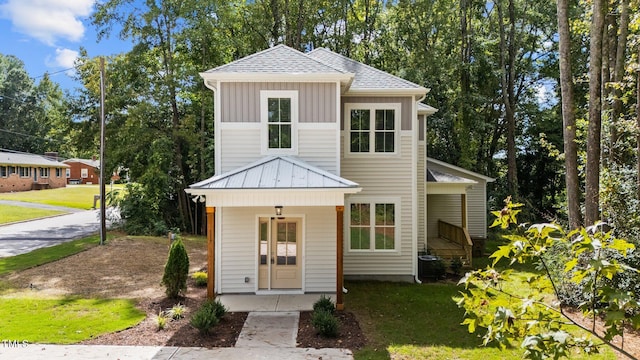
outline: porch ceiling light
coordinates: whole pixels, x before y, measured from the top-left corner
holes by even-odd
[[[276,216],[280,216],[282,215],[282,211],[283,207],[284,206],[278,205],[276,206],[275,207],[275,212]]]

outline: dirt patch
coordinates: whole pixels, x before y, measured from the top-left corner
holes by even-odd
[[[168,253],[169,245],[167,241],[157,238],[131,237],[123,235],[107,242],[104,246],[98,246],[58,261],[9,275],[4,278],[19,290],[5,296],[35,295],[44,297],[69,296],[135,299],[139,308],[147,314],[146,318],[136,326],[119,332],[107,334],[85,341],[84,344],[173,346],[196,347],[227,347],[234,346],[248,313],[228,313],[208,336],[204,336],[189,324],[190,315],[197,310],[206,299],[206,288],[196,287],[190,278],[186,296],[176,300],[167,299],[160,283]],[[336,347],[355,349],[364,346],[364,336],[353,313],[343,312],[338,314],[341,325],[340,337],[333,339],[326,339],[316,334],[311,324],[310,313],[302,312],[299,325],[298,346],[315,348]],[[190,260],[190,273],[205,269],[207,252],[204,241],[183,238]],[[160,311],[164,311],[179,303],[186,307],[185,318],[168,322],[165,330],[158,330],[155,318]]]

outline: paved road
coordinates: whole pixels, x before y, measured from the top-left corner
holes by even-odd
[[[30,252],[38,248],[46,247],[55,245],[72,240],[94,234],[99,232],[99,210],[89,210],[85,211],[69,210],[74,212],[69,214],[42,219],[0,226],[0,257],[7,257]],[[43,207],[40,205],[28,204],[16,202],[12,202],[11,205],[30,207]]]

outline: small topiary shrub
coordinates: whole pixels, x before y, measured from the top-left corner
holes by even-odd
[[[338,320],[333,314],[325,310],[315,310],[312,315],[312,324],[316,330],[321,336],[334,338],[338,336],[339,327]]]
[[[167,262],[164,269],[164,274],[162,279],[162,283],[166,288],[166,293],[168,297],[174,299],[178,297],[181,292],[184,293],[187,288],[187,280],[189,268],[189,260],[188,255],[183,243],[179,238],[171,244]]]
[[[459,258],[455,258],[451,261],[450,266],[450,268],[453,273],[453,274],[458,275],[462,272],[461,271],[463,264],[461,259]]]
[[[193,326],[199,330],[201,334],[208,334],[213,327],[215,327],[224,316],[228,310],[223,304],[217,300],[215,301],[206,301],[193,315],[190,322],[192,326]]]
[[[320,299],[316,301],[313,305],[313,310],[316,311],[324,310],[332,314],[335,312],[335,306],[330,297],[326,297],[323,295],[321,295]]]
[[[199,271],[192,274],[192,278],[194,281],[196,286],[200,287],[204,287],[208,285],[207,284],[208,276],[206,272]]]

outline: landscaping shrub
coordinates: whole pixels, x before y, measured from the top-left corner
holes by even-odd
[[[326,310],[320,309],[314,311],[312,315],[312,324],[318,333],[323,336],[328,337],[337,337],[339,329],[338,319],[331,313]]]
[[[168,315],[164,312],[160,311],[154,320],[156,324],[156,327],[158,331],[165,329],[167,324],[168,319]]]
[[[455,258],[451,261],[450,266],[450,268],[453,273],[453,274],[458,275],[460,274],[463,264],[461,259],[459,258]]]
[[[206,272],[199,271],[192,274],[192,278],[195,282],[195,286],[202,287],[207,286],[207,283],[208,277]]]
[[[330,313],[331,314],[333,314],[335,310],[335,306],[332,301],[330,297],[326,297],[323,295],[321,295],[320,299],[316,301],[313,305],[313,310],[316,311],[324,310]]]
[[[176,239],[171,245],[167,262],[165,266],[164,273],[162,280],[162,284],[166,287],[166,293],[168,297],[174,299],[178,297],[181,292],[185,292],[187,287],[187,281],[189,266],[189,260],[188,255],[183,243],[180,239]]]
[[[207,301],[192,315],[190,323],[203,334],[208,334],[212,328],[218,324],[220,320],[227,312],[227,308],[217,300],[215,301]]]
[[[166,311],[167,317],[168,315],[171,319],[176,320],[183,318],[186,311],[186,307],[179,303]]]

